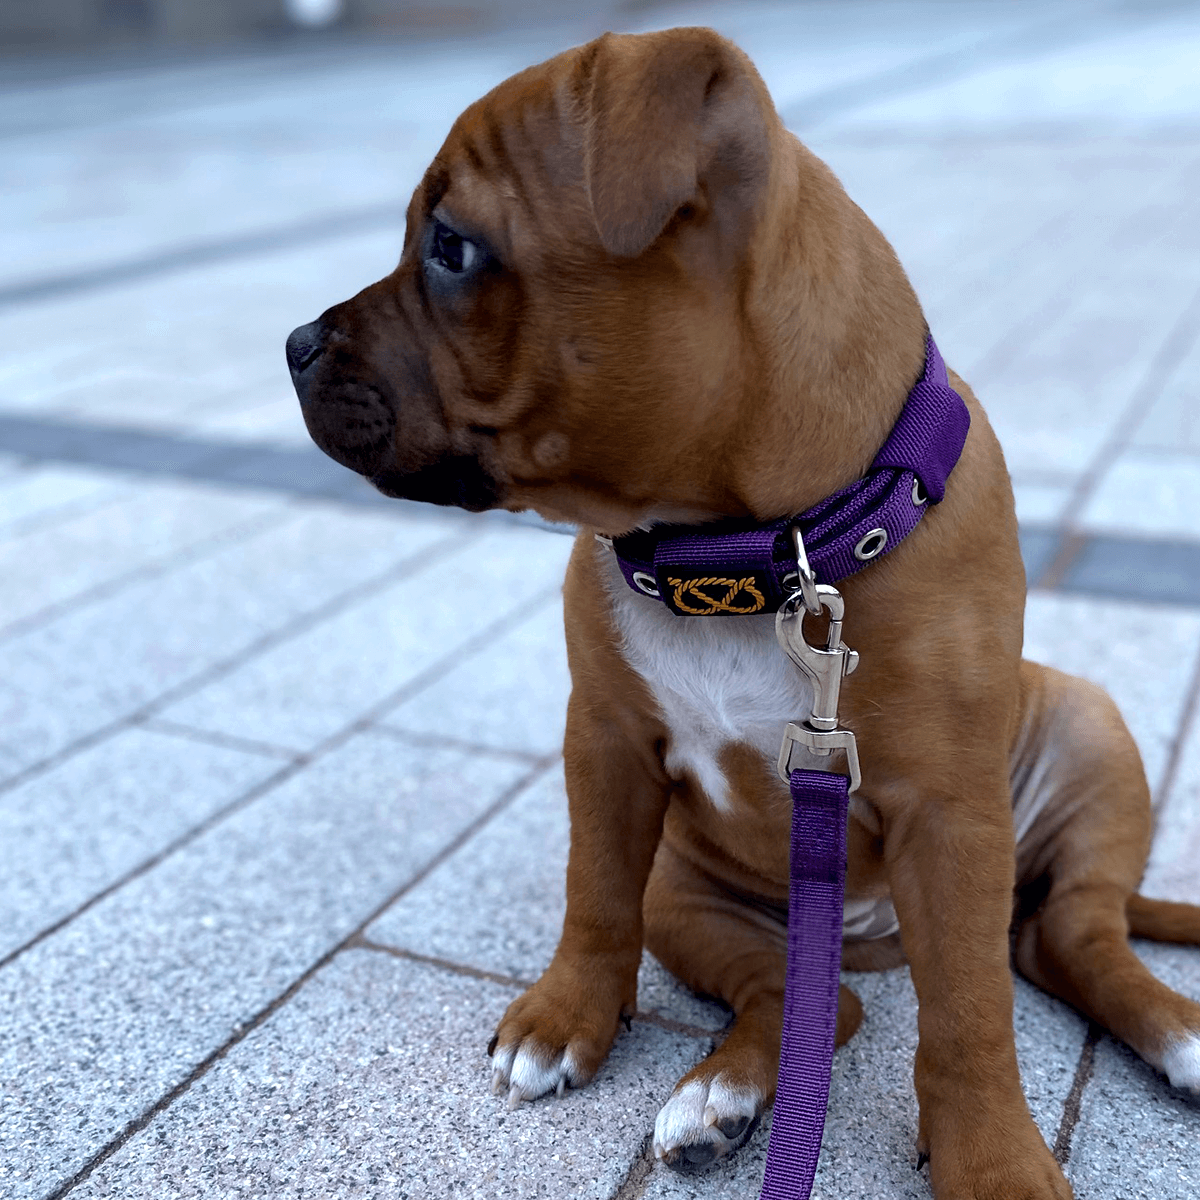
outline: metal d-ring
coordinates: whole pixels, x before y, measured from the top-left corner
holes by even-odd
[[[918,476],[914,476],[911,492],[911,499],[914,507],[920,507],[926,504],[929,498],[928,494],[921,480]]]
[[[801,596],[806,610],[813,615],[820,615],[823,606],[816,579],[808,560],[807,554],[800,528],[797,524],[790,530],[797,563],[797,571],[784,577],[784,585],[794,576],[796,580],[796,588]]]

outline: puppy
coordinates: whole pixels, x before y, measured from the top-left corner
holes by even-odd
[[[765,521],[798,513],[863,476],[924,366],[926,327],[919,304],[891,248],[822,164],[782,127],[762,81],[742,52],[707,29],[679,29],[641,36],[606,36],[512,77],[463,113],[411,199],[402,259],[395,272],[291,335],[288,356],[308,427],[318,446],[389,495],[478,510],[529,510],[581,527],[564,588],[572,685],[564,753],[572,829],[563,938],[543,977],[506,1012],[493,1039],[495,1085],[516,1103],[590,1080],[635,1004],[636,974],[644,945],[692,989],[723,999],[736,1015],[725,1042],[680,1081],[656,1121],[655,1152],[671,1166],[702,1164],[736,1149],[773,1098],[780,1047],[788,886],[789,794],[772,769],[784,722],[809,712],[809,687],[776,646],[771,616],[681,617],[626,586],[610,548],[596,540],[665,522],[695,525],[725,517]],[[1182,1088],[1200,1089],[1200,1006],[1154,980],[1130,949],[1128,935],[1200,942],[1200,909],[1137,896],[1151,837],[1150,798],[1136,747],[1110,699],[1093,685],[1021,659],[1024,589],[1011,490],[999,444],[970,388],[950,374],[970,413],[970,432],[943,499],[894,552],[844,581],[845,638],[862,660],[842,691],[842,723],[857,732],[863,779],[849,835],[845,962],[855,968],[909,963],[919,1000],[919,1141],[938,1200],[1061,1200],[1072,1192],[1034,1125],[1020,1087],[1013,1037],[1010,929],[1017,896],[1016,965],[1024,975],[1112,1031]],[[840,1043],[858,1027],[862,1006],[843,986],[837,1022]]]

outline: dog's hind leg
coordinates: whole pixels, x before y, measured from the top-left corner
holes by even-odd
[[[779,917],[736,899],[664,842],[660,845],[644,900],[646,947],[681,981],[698,993],[714,997],[734,1010],[733,1023],[725,1039],[706,1059],[682,1077],[656,1119],[654,1142],[656,1156],[677,1170],[696,1170],[734,1151],[747,1140],[774,1096],[779,1063],[787,946],[786,912]],[[861,1001],[844,985],[840,988],[836,1042],[840,1046],[852,1036],[862,1019]]]
[[[1023,974],[1111,1031],[1181,1088],[1200,1092],[1200,1004],[1181,996],[1156,979],[1134,953],[1127,938],[1132,934],[1200,944],[1200,907],[1149,900],[1136,894],[1150,843],[1152,819],[1149,794],[1138,751],[1113,702],[1102,690],[1071,676],[1026,664],[1026,721],[1014,764],[1019,884],[1046,891],[1041,907],[1019,929],[1015,962]]]

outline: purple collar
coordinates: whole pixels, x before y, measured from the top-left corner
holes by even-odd
[[[910,393],[892,431],[865,476],[799,515],[761,524],[743,521],[720,521],[698,526],[662,525],[614,539],[612,545],[625,580],[636,592],[662,601],[677,615],[749,614],[774,611],[797,589],[797,560],[790,532],[798,526],[817,582],[831,584],[854,573],[895,546],[914,529],[929,504],[942,500],[947,478],[960,457],[971,419],[963,399],[949,385],[945,364],[931,336],[927,336],[925,369]]]

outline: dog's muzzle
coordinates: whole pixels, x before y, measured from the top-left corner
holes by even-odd
[[[367,477],[373,477],[386,466],[391,453],[395,421],[394,411],[378,387],[344,374],[345,363],[333,361],[341,357],[331,347],[331,331],[319,320],[297,328],[289,335],[286,345],[286,357],[307,429],[317,445],[335,461]]]
[[[364,363],[352,353],[352,340],[336,326],[321,319],[295,329],[287,339],[286,356],[306,426],[315,443],[335,461],[366,477],[384,495],[476,511],[492,508],[500,501],[498,483],[474,453],[454,453],[443,440],[435,438],[423,444],[409,437],[405,446],[397,446],[398,401],[385,392],[385,384],[363,380]]]

